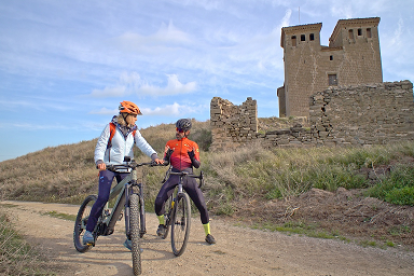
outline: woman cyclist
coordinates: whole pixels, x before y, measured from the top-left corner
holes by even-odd
[[[109,199],[111,184],[115,176],[119,184],[129,173],[119,173],[107,170],[105,165],[117,165],[121,164],[126,160],[132,160],[134,157],[133,151],[134,143],[143,152],[150,157],[155,162],[159,164],[165,162],[158,158],[157,154],[154,150],[141,135],[136,126],[137,116],[142,114],[137,105],[129,101],[124,101],[120,103],[118,116],[114,116],[111,123],[106,126],[99,138],[96,146],[94,159],[96,165],[99,170],[99,188],[98,197],[91,210],[83,238],[83,244],[94,245],[95,239],[92,233],[97,223],[97,221],[105,205]],[[131,250],[131,240],[127,238],[123,245]]]
[[[198,146],[195,142],[188,139],[192,125],[191,120],[187,119],[181,119],[176,122],[176,139],[168,141],[165,148],[164,159],[165,161],[169,161],[174,172],[186,171],[192,174],[193,172],[193,167],[198,168],[200,165],[199,150]],[[202,192],[194,178],[183,178],[183,187],[192,200],[194,202],[200,213],[201,220],[204,227],[206,236],[205,241],[210,244],[216,244],[214,237],[210,233],[209,217],[204,197]],[[179,180],[179,176],[171,175],[162,186],[155,200],[155,211],[159,220],[159,224],[156,235],[163,236],[165,232],[164,209],[165,203],[173,191]]]

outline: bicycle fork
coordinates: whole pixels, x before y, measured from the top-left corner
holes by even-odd
[[[126,199],[125,204],[125,222],[126,234],[129,239],[130,237],[130,210],[129,197],[134,193],[138,195],[140,208],[140,234],[141,238],[147,231],[146,230],[145,211],[145,207],[144,204],[142,200],[143,194],[142,188],[142,184],[141,183],[139,184],[135,184],[127,186],[125,190]],[[133,186],[134,188],[134,186],[138,187],[139,191],[138,192],[134,192]]]

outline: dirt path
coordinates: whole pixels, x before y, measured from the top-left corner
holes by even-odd
[[[414,252],[405,252],[393,249],[364,248],[336,241],[296,236],[289,236],[279,233],[272,233],[232,226],[218,219],[212,220],[212,231],[218,243],[210,247],[204,241],[204,230],[198,218],[193,218],[192,231],[186,252],[177,259],[172,253],[169,239],[163,240],[155,236],[157,221],[154,214],[148,214],[147,219],[148,234],[143,238],[143,275],[299,275],[312,275],[316,276],[329,275],[413,275],[414,267]],[[122,246],[124,239],[122,222],[118,224],[115,232],[112,236],[99,238],[96,247],[85,253],[79,253],[74,249],[72,241],[73,222],[51,217],[40,213],[53,211],[75,215],[79,206],[59,204],[47,204],[28,202],[2,201],[0,204],[10,204],[19,206],[7,208],[12,214],[18,229],[31,244],[41,249],[44,253],[55,265],[58,275],[132,275],[131,253]]]

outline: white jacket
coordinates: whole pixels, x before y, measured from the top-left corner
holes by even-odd
[[[154,150],[142,136],[137,129],[134,138],[132,132],[136,127],[136,126],[129,132],[126,138],[125,138],[117,123],[116,124],[116,130],[111,142],[112,146],[107,149],[110,135],[110,128],[109,124],[105,127],[103,131],[98,140],[96,147],[94,156],[95,164],[100,160],[107,164],[122,164],[124,160],[124,157],[130,157],[131,160],[134,159],[133,148],[135,143],[140,150],[148,156],[151,157],[152,154],[156,153]]]

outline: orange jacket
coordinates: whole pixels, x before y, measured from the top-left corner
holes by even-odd
[[[188,153],[194,150],[195,158],[198,161],[200,161],[199,152],[199,148],[196,142],[192,141],[185,137],[180,140],[176,139],[168,141],[165,147],[164,160],[169,149],[173,150],[170,159],[170,164],[176,169],[181,170],[192,167],[192,163]]]

